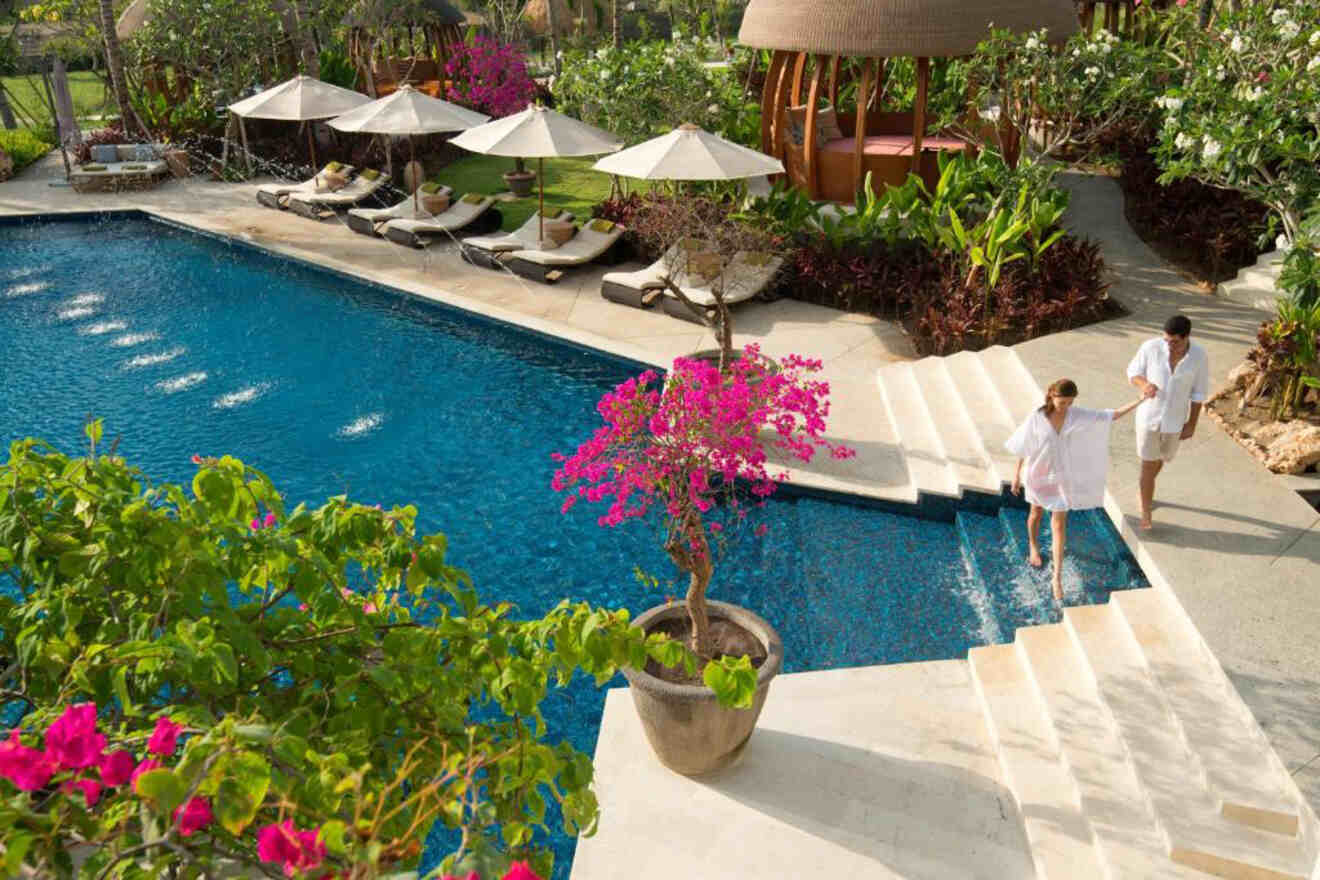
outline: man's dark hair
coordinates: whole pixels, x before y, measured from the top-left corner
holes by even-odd
[[[1181,314],[1176,314],[1168,319],[1163,326],[1163,331],[1168,334],[1183,337],[1190,335],[1192,325],[1190,320],[1185,316]]]

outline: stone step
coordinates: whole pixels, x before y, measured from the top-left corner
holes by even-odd
[[[1178,733],[1177,723],[1162,691],[1149,674],[1139,648],[1116,606],[1105,605],[1065,608],[1065,623],[1088,661],[1096,689],[1116,729],[1167,840],[1169,856],[1175,861],[1221,877],[1279,880],[1306,880],[1313,866],[1299,840],[1230,822],[1221,815],[1218,803],[1201,784],[1203,770]],[[1202,710],[1213,713],[1217,708],[1208,706]]]
[[[968,655],[973,680],[1006,782],[1018,802],[1039,880],[1086,880],[1107,878],[1093,842],[1094,833],[1081,808],[1076,787],[1059,757],[1057,746],[1013,644],[973,648]]]
[[[968,413],[965,396],[952,380],[945,366],[945,358],[929,357],[904,366],[908,367],[925,404],[948,463],[960,488],[998,495],[1002,489],[1001,479],[993,469],[990,458]]]
[[[975,353],[963,351],[944,359],[944,365],[954,387],[958,390],[967,416],[980,439],[982,447],[989,458],[995,475],[1001,483],[1012,483],[1017,459],[1005,450],[1004,445],[1016,427],[1008,407],[987,375],[981,359]]]
[[[1137,880],[1205,877],[1200,873],[1171,861],[1167,844],[1121,740],[1100,699],[1086,661],[1065,626],[1056,624],[1018,629],[1016,647],[1047,716],[1060,753],[1078,788],[1081,806],[1093,832],[1110,877]]]
[[[993,346],[980,352],[979,356],[987,377],[997,391],[999,397],[1007,408],[1011,424],[1015,427],[1023,422],[1029,413],[1043,404],[1043,391],[1022,363],[1015,352],[1003,346]]]
[[[1303,815],[1297,790],[1255,722],[1183,616],[1159,590],[1151,589],[1116,593],[1114,600],[1144,655],[1150,673],[1163,690],[1187,746],[1199,760],[1204,772],[1204,782],[1218,803],[1223,817],[1290,837],[1298,834]]]
[[[904,362],[887,366],[878,371],[877,380],[891,423],[896,429],[912,481],[918,491],[955,497],[960,494],[957,479],[949,463],[937,430],[909,365]]]

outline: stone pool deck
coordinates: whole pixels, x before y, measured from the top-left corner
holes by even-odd
[[[785,676],[775,687],[760,734],[741,765],[748,777],[698,784],[628,769],[628,754],[650,760],[624,692],[609,695],[598,750],[603,830],[580,847],[575,880],[615,876],[643,845],[656,856],[697,847],[711,856],[709,876],[742,876],[714,866],[721,860],[780,876],[807,875],[783,860],[806,845],[809,852],[832,853],[827,864],[868,877],[978,877],[976,866],[1003,867],[984,876],[1031,876],[1031,864],[1007,852],[1026,845],[1013,796],[1007,796],[987,721],[966,707],[975,693],[969,663],[951,662]],[[1108,510],[1155,586],[1177,597],[1312,806],[1320,802],[1320,612],[1313,595],[1320,583],[1320,516],[1207,419],[1160,480],[1156,530],[1142,535],[1133,529],[1136,464],[1130,427],[1116,430]],[[81,195],[47,183],[63,173],[51,157],[0,187],[0,215],[133,208],[544,332],[655,364],[711,343],[700,327],[607,303],[598,294],[601,269],[584,269],[550,288],[462,263],[452,244],[417,252],[255,205],[252,186],[185,180],[137,193]],[[1074,231],[1099,241],[1114,275],[1113,295],[1131,312],[1121,319],[1036,340],[1012,349],[1038,387],[1066,374],[1078,382],[1087,405],[1113,405],[1131,397],[1121,375],[1131,353],[1175,310],[1190,316],[1219,382],[1252,344],[1263,313],[1200,293],[1144,246],[1123,220],[1121,193],[1111,180],[1067,175],[1075,194],[1068,222]],[[915,356],[904,335],[890,323],[790,301],[746,307],[737,317],[737,342],[756,340],[770,353],[798,352],[823,357],[833,389],[832,436],[858,448],[858,458],[794,474],[798,481],[874,497],[912,499],[941,463],[905,452],[903,433],[876,390],[877,371]],[[813,765],[852,795],[804,794],[811,776],[784,767],[792,759]],[[875,700],[865,707],[840,682],[850,678]],[[662,827],[640,805],[651,800],[667,806]],[[879,786],[898,793],[879,800],[865,792]],[[959,831],[957,841],[942,838],[941,822]],[[963,801],[974,805],[966,820],[956,814]],[[997,801],[997,817],[981,809]]]

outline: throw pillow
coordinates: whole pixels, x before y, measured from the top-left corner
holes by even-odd
[[[323,170],[323,173],[334,173],[339,171],[344,167],[339,161],[334,161],[327,163]]]
[[[462,197],[461,201],[470,205],[478,205],[483,203],[486,199],[486,197],[478,193],[468,193]]]
[[[360,174],[360,176],[368,181],[376,181],[381,176],[380,172],[373,169],[364,169]]]
[[[613,222],[603,218],[598,218],[593,220],[588,224],[588,228],[597,233],[606,234],[611,232],[615,225]]]
[[[723,264],[719,254],[711,251],[705,251],[692,254],[688,257],[687,274],[695,278],[708,282],[716,279],[722,274]]]
[[[132,157],[132,161],[141,162],[149,162],[154,160],[158,157],[154,146],[150,144],[138,144],[133,146]]]
[[[93,162],[100,163],[112,163],[118,161],[118,151],[115,145],[93,145],[90,149],[90,157]]]
[[[773,258],[772,254],[762,251],[747,251],[742,254],[742,262],[751,266],[760,267],[768,265]]]
[[[788,121],[788,132],[790,141],[795,145],[800,147],[804,145],[805,139],[805,124],[807,106],[803,104],[798,106],[790,106],[787,111]]]
[[[817,139],[820,144],[827,143],[832,140],[844,139],[844,135],[839,127],[835,108],[831,105],[827,105],[824,109],[819,110],[816,117],[817,129]]]
[[[418,187],[419,191],[424,195],[432,195],[440,193],[441,189],[441,185],[434,182],[427,182]]]

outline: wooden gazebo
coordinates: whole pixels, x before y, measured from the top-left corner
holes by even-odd
[[[453,48],[461,44],[466,21],[465,14],[445,0],[361,0],[345,18],[349,38],[348,49],[358,71],[358,87],[373,97],[388,95],[406,82],[434,97],[444,97],[445,69]]]
[[[1026,32],[1046,28],[1051,41],[1065,39],[1079,28],[1074,0],[836,0],[750,0],[738,36],[744,45],[773,50],[762,96],[762,151],[782,160],[792,184],[815,198],[851,204],[870,173],[874,190],[881,191],[884,184],[901,184],[910,172],[920,173],[932,186],[937,177],[938,153],[964,150],[969,146],[958,138],[927,134],[927,104],[931,59],[969,55],[992,26]],[[882,103],[886,58],[915,57],[916,97],[912,110],[886,110]],[[840,97],[855,90],[856,98],[851,110],[839,106]],[[822,125],[832,112],[837,126]]]

